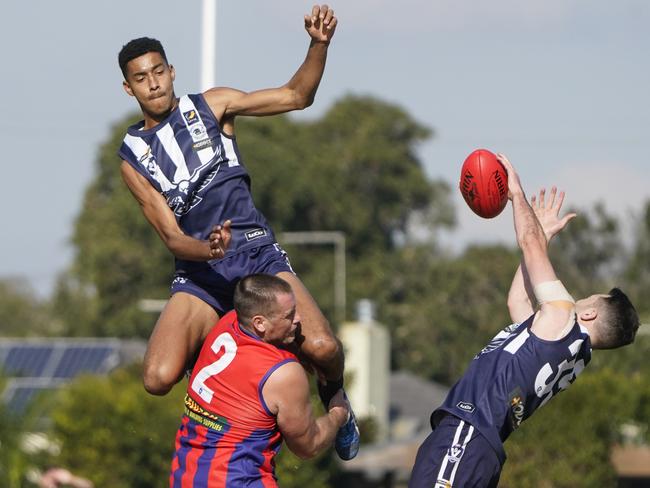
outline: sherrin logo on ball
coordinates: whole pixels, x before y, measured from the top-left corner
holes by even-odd
[[[485,149],[477,149],[470,154],[464,162],[461,171],[459,186],[462,196],[472,211],[483,218],[493,218],[500,214],[506,206],[508,199],[508,188],[507,173],[504,167],[498,160],[495,154]]]

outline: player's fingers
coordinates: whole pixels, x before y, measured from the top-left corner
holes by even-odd
[[[539,202],[540,208],[545,208],[545,188],[542,188],[539,193]]]
[[[327,26],[328,31],[329,30],[333,30],[336,28],[338,21],[339,20],[335,17],[333,17]]]
[[[329,6],[327,4],[323,4],[320,8],[318,15],[320,20],[323,21],[326,17],[329,10]]]
[[[319,16],[320,12],[320,8],[317,4],[312,7],[311,18],[312,23],[315,23],[317,20]]]
[[[565,196],[565,192],[563,191],[561,191],[558,196],[557,199],[557,208],[558,212],[559,212],[562,206]]]
[[[535,210],[537,207],[537,200],[536,195],[532,195],[531,198],[531,207]]]
[[[557,188],[554,186],[553,185],[550,191],[550,195],[548,204],[549,208],[553,208],[555,203],[556,198]]]
[[[328,9],[325,13],[324,17],[323,18],[323,22],[325,26],[329,26],[330,23],[334,17],[334,10],[332,9]]]
[[[313,20],[312,16],[308,15],[305,15],[304,18],[304,24],[306,29],[309,29],[312,25]]]
[[[508,172],[514,172],[514,168],[506,156],[500,153],[497,153],[496,156],[498,160],[502,163]]]

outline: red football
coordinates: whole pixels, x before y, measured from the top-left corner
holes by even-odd
[[[459,186],[462,195],[470,208],[478,215],[484,218],[492,218],[500,214],[508,202],[508,184],[506,170],[493,153],[484,149],[479,149],[472,152],[467,158],[462,166]]]

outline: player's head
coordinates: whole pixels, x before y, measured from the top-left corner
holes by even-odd
[[[612,349],[627,345],[633,342],[640,323],[638,315],[634,307],[626,295],[618,288],[614,288],[607,294],[597,294],[576,302],[576,310],[579,320],[590,329],[593,347],[597,349]]]
[[[175,72],[173,66],[169,64],[163,47],[158,40],[146,37],[142,37],[130,41],[124,45],[118,55],[118,62],[124,77],[123,85],[126,92],[137,99],[144,113],[151,115],[155,118],[166,115],[175,105],[175,96],[173,86],[173,82],[175,78]]]
[[[300,319],[296,309],[295,298],[290,285],[285,281],[273,275],[261,274],[252,274],[241,279],[236,286],[234,296],[234,307],[240,323],[248,329],[260,336],[264,341],[278,345],[290,343],[295,339],[295,335]]]

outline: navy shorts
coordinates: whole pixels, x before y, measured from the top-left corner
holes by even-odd
[[[502,467],[495,451],[483,436],[471,425],[452,415],[447,414],[419,448],[409,484],[409,488],[487,488],[497,487]]]
[[[213,262],[209,262],[205,269],[193,272],[178,271],[175,275],[171,285],[171,293],[184,292],[196,296],[210,305],[221,315],[233,308],[233,301],[234,289],[238,281],[245,276],[255,273],[261,273],[275,275],[283,271],[294,273],[292,269],[286,252],[276,243],[250,248]]]

